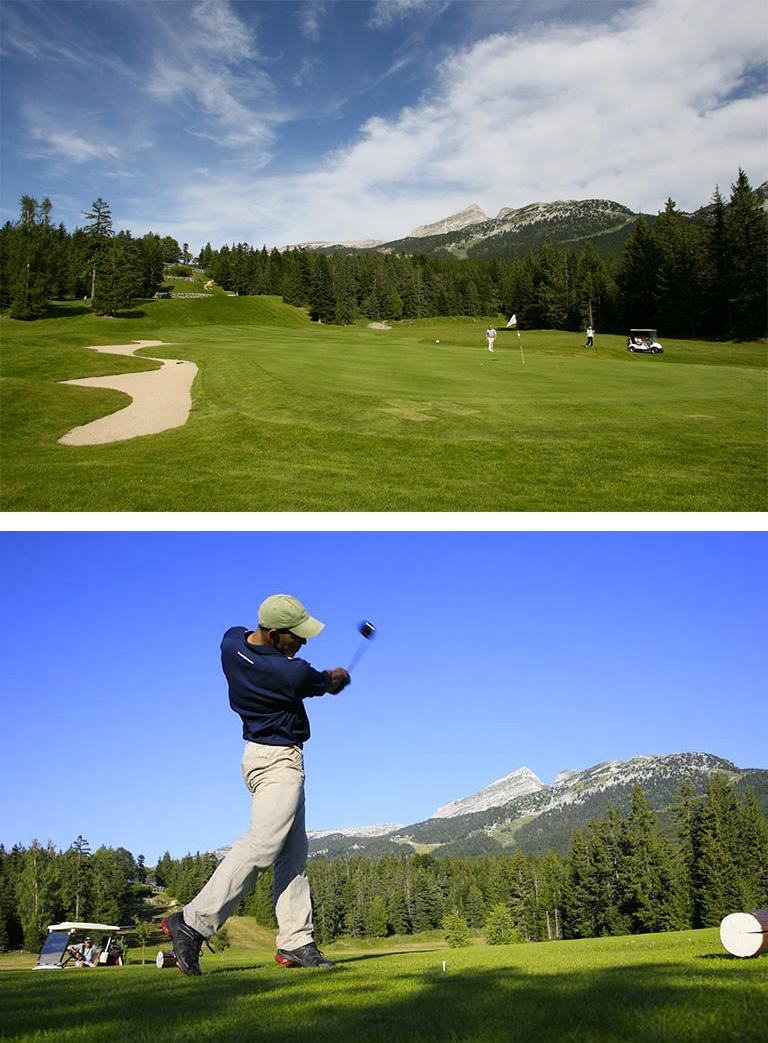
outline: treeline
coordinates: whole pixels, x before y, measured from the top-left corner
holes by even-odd
[[[693,220],[669,200],[650,228],[644,217],[638,217],[618,264],[609,266],[589,244],[580,252],[544,244],[521,260],[472,260],[371,253],[309,253],[305,250],[258,249],[245,243],[203,248],[199,260],[207,275],[227,290],[243,295],[273,294],[308,311],[313,320],[346,325],[361,317],[376,321],[448,316],[516,315],[522,328],[583,329],[589,321],[601,332],[625,332],[631,327],[654,325],[666,335],[746,338],[764,335],[768,329],[768,219],[762,198],[753,191],[742,169],[727,202],[716,188],[712,205]],[[152,233],[134,239],[129,231],[114,232],[109,205],[99,198],[84,215],[88,224],[72,233],[51,221],[51,202],[24,195],[19,219],[0,229],[0,307],[14,318],[33,319],[42,316],[53,299],[89,298],[96,313],[113,315],[129,307],[133,299],[151,297],[161,287],[164,263],[191,260],[187,245]]]
[[[36,839],[27,849],[17,844],[8,851],[0,844],[0,951],[16,948],[36,951],[46,934],[48,925],[65,920],[99,922],[120,925],[126,924],[134,912],[141,908],[145,896],[149,894],[144,854],[135,859],[128,849],[101,847],[92,852],[87,840],[80,835],[66,851],[57,851],[52,844],[42,845]]]
[[[751,792],[740,800],[724,776],[712,776],[706,795],[698,797],[688,785],[682,787],[672,813],[672,826],[663,826],[638,785],[634,789],[631,807],[624,817],[610,808],[604,816],[574,831],[568,855],[533,856],[520,853],[471,858],[441,858],[429,854],[391,855],[377,859],[313,859],[308,866],[317,939],[325,944],[342,935],[382,937],[391,934],[411,934],[440,927],[446,914],[457,912],[471,928],[483,929],[501,904],[509,910],[518,938],[535,941],[716,926],[728,912],[764,907],[768,902],[768,821]],[[266,926],[274,926],[272,872],[263,874],[252,894],[243,901],[240,911]],[[175,896],[187,902],[205,881],[204,856],[196,856],[200,874],[194,879],[194,858],[175,863],[166,855],[164,874],[175,864],[188,887]]]
[[[656,325],[666,335],[746,338],[764,334],[768,328],[765,287],[768,280],[768,220],[761,197],[753,192],[746,174],[741,170],[727,203],[716,189],[711,207],[694,221],[677,209],[671,198],[650,229],[645,217],[638,217],[618,266],[609,266],[588,244],[582,252],[545,245],[521,260],[463,260],[375,253],[309,253],[301,249],[285,251],[258,249],[243,243],[215,250],[208,244],[200,253],[200,264],[219,285],[238,294],[276,294],[291,304],[307,308],[313,320],[338,324],[352,323],[359,315],[376,321],[446,316],[516,315],[523,328],[582,329],[589,320],[600,330],[625,332],[632,326]]]
[[[516,937],[530,941],[661,931],[714,926],[728,913],[768,906],[768,820],[751,792],[739,798],[724,775],[714,775],[704,796],[696,795],[687,783],[681,788],[669,822],[664,826],[636,785],[630,809],[624,817],[609,807],[605,815],[574,831],[568,855],[527,856],[521,852],[477,858],[442,858],[427,854],[394,854],[378,859],[313,859],[308,866],[317,941],[327,943],[342,935],[377,937],[438,929],[447,915],[455,914],[471,928],[482,930],[501,912],[508,912]],[[34,952],[51,923],[66,919],[124,924],[139,912],[153,882],[183,904],[191,900],[214,871],[218,860],[211,852],[174,859],[166,852],[152,871],[124,848],[100,848],[91,854],[87,841],[80,837],[64,853],[34,841],[29,847],[0,848],[0,950],[23,947]],[[274,926],[272,871],[264,873],[238,911],[266,926]]]
[[[98,198],[84,215],[88,224],[69,234],[63,224],[54,225],[51,218],[52,205],[48,197],[39,202],[32,196],[22,196],[19,220],[6,223],[0,230],[0,305],[12,318],[30,320],[44,315],[51,300],[88,298],[97,314],[113,314],[130,306],[134,299],[152,297],[162,284],[165,264],[191,258],[186,245],[183,250],[170,236],[161,237],[151,232],[134,239],[129,230],[115,232],[109,204]]]

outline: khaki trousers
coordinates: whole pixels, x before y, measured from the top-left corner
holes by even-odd
[[[184,921],[205,937],[210,937],[237,909],[243,897],[251,892],[261,872],[274,864],[275,870],[274,901],[278,925],[277,948],[292,950],[298,948],[314,940],[309,886],[305,871],[308,847],[305,829],[304,772],[302,749],[297,746],[276,746],[247,742],[242,761],[243,778],[252,795],[251,817],[247,832],[234,844],[201,891],[183,910]]]

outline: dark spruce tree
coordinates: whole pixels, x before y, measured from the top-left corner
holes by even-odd
[[[726,212],[726,235],[729,281],[730,334],[738,340],[756,336],[764,336],[768,330],[768,295],[765,290],[768,285],[768,214],[763,208],[762,201],[752,190],[746,173],[740,169],[737,181],[732,187],[730,202]]]
[[[96,296],[96,287],[97,269],[106,252],[109,241],[114,234],[112,214],[109,204],[99,197],[92,205],[90,210],[82,213],[89,223],[84,227],[84,232],[89,241],[89,257],[91,269],[90,299],[94,300]]]
[[[118,312],[129,307],[134,297],[139,295],[141,283],[141,273],[137,271],[135,254],[131,248],[131,244],[123,234],[110,242],[100,254],[99,261],[99,277],[95,283],[96,291],[91,303],[97,315],[116,316]]]

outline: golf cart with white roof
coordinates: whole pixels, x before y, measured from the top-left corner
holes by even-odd
[[[658,339],[658,335],[656,329],[646,328],[639,328],[637,329],[631,329],[627,341],[627,350],[634,353],[645,353],[658,354],[663,353],[663,348]]]
[[[61,969],[71,964],[77,966],[122,965],[124,961],[123,947],[112,936],[122,930],[119,926],[97,923],[68,921],[48,926],[48,934],[43,943],[35,969]],[[93,962],[87,963],[82,960],[82,950],[78,948],[78,943],[91,936],[91,932],[100,934],[99,943],[95,950]]]

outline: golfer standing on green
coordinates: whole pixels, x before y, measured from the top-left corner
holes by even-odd
[[[222,666],[229,685],[229,704],[242,720],[246,744],[242,762],[243,778],[253,797],[249,829],[232,847],[198,895],[179,912],[162,919],[162,930],[172,940],[178,967],[187,975],[200,975],[199,956],[203,941],[215,933],[253,888],[261,871],[275,865],[274,900],[278,927],[276,960],[285,966],[334,967],[315,946],[310,894],[306,873],[307,843],[305,827],[303,744],[311,736],[303,699],[341,691],[351,680],[344,667],[320,672],[295,655],[308,639],[319,634],[325,625],[312,617],[294,596],[279,594],[267,598],[260,606],[257,630],[234,626],[225,633],[221,645]]]

